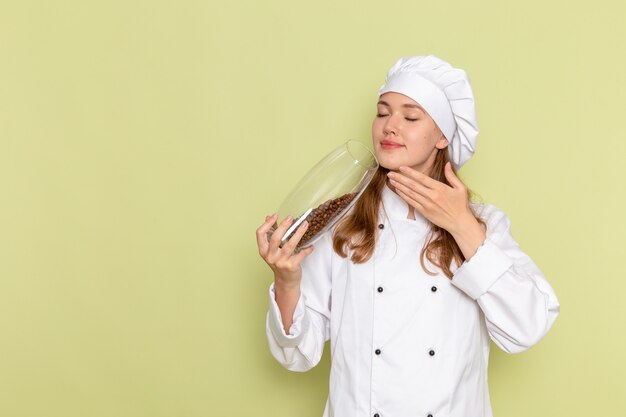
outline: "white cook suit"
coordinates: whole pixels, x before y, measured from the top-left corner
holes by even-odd
[[[530,257],[522,251],[511,234],[510,221],[503,211],[490,204],[470,203],[487,225],[486,239],[473,256],[459,267],[452,261],[453,280],[448,278],[425,258],[425,263],[430,271],[439,272],[435,277],[422,271],[419,255],[427,236],[429,222],[415,209],[415,220],[407,219],[408,204],[386,185],[383,191],[375,253],[365,264],[358,264],[333,252],[331,230],[314,243],[315,250],[302,261],[301,293],[288,334],[284,330],[280,311],[274,297],[274,282],[269,287],[270,306],[266,318],[266,334],[272,356],[288,370],[304,372],[319,364],[326,341],[330,340],[331,365],[329,391],[323,417],[492,417],[487,377],[490,339],[505,352],[514,353],[526,350],[544,337],[559,314],[560,305],[553,289]]]

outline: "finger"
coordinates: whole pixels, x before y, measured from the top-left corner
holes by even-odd
[[[305,257],[306,257],[314,251],[314,246],[310,246],[305,248],[301,250],[298,254],[293,256],[293,260],[298,264],[300,264]]]
[[[308,221],[305,221],[297,227],[296,231],[282,248],[289,257],[293,253],[301,238],[307,230],[309,225]]]
[[[430,199],[430,194],[432,190],[419,183],[410,180],[405,177],[402,180],[402,182],[396,181],[392,179],[390,181],[393,186],[398,190],[402,190],[406,195],[412,196],[415,194],[414,198],[426,199]]]
[[[269,244],[269,251],[274,252],[279,249],[280,242],[282,239],[286,231],[292,224],[294,220],[292,216],[287,216],[276,229],[273,233],[270,239]]]
[[[419,201],[406,194],[406,193],[401,190],[398,190],[398,192],[399,196],[405,200],[408,204],[415,208],[423,215],[425,210],[424,201]]]
[[[447,162],[445,166],[445,168],[444,172],[447,179],[450,184],[455,188],[462,188],[463,184],[460,180],[455,174],[451,166],[451,162]]]
[[[408,190],[412,190],[424,196],[424,197],[428,197],[433,190],[427,187],[423,184],[419,182],[415,181],[408,177],[404,175],[395,173],[389,177],[389,181],[394,187],[397,185],[403,185]]]
[[[272,222],[275,221],[276,213],[265,217],[265,221],[264,222],[257,230],[257,232],[265,232],[271,228]]]
[[[266,216],[265,221],[256,231],[257,244],[261,255],[267,254],[269,246],[268,238],[267,237],[267,233],[271,227],[275,220],[276,213],[270,216]]]
[[[434,189],[442,184],[442,183],[432,178],[427,175],[420,172],[409,167],[401,166],[399,169],[401,173],[418,182],[422,184],[428,188]]]

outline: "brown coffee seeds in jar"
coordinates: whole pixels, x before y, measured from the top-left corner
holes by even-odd
[[[334,220],[336,216],[344,210],[354,199],[357,193],[348,193],[334,199],[328,200],[312,210],[306,218],[302,221],[307,220],[309,224],[308,228],[300,240],[294,252],[297,253],[312,239],[325,228],[328,223]],[[268,232],[268,240],[277,228],[276,223]],[[297,230],[297,227],[288,237],[289,240]],[[295,219],[294,224],[302,220],[299,217]]]

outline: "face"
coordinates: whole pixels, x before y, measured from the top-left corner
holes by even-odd
[[[407,96],[394,92],[387,92],[381,96],[377,104],[377,113],[372,125],[372,132],[373,148],[380,165],[392,171],[398,171],[400,166],[408,166],[423,173],[428,175],[438,149],[443,149],[447,147],[448,141],[429,114],[415,101]]]

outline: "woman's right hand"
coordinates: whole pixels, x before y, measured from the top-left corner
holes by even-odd
[[[257,242],[260,255],[273,271],[277,282],[278,283],[289,287],[299,285],[300,283],[302,272],[300,264],[302,260],[312,252],[314,247],[310,246],[301,250],[296,256],[293,253],[301,238],[308,228],[308,222],[304,221],[297,229],[291,238],[280,249],[279,244],[284,235],[293,222],[293,218],[290,216],[284,219],[272,234],[271,238],[268,240],[268,232],[272,226],[276,224],[277,212],[271,216],[267,216],[265,221],[256,231]]]

